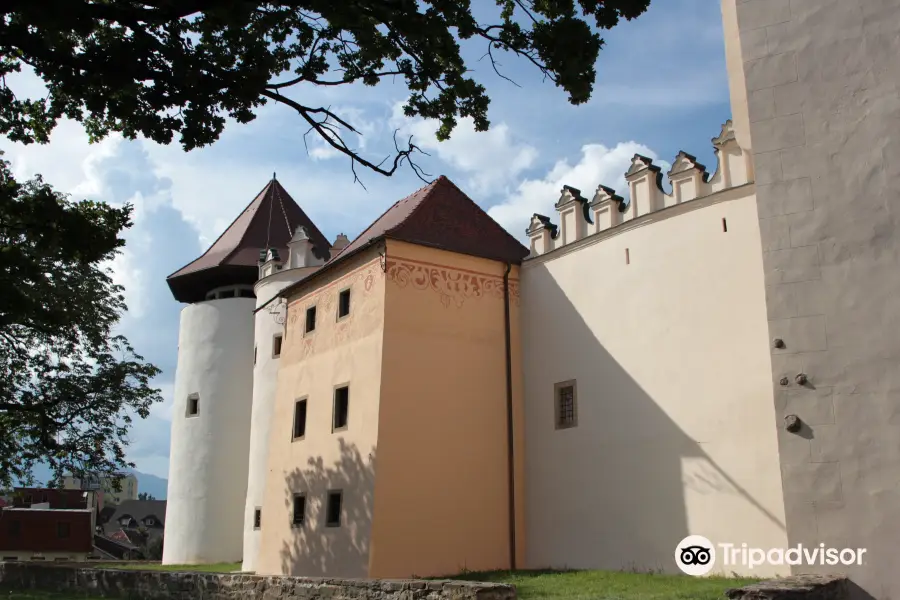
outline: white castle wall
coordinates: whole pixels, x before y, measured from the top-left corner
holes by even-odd
[[[256,362],[253,375],[253,396],[249,448],[249,459],[243,533],[243,571],[256,571],[261,529],[255,529],[254,511],[264,505],[264,498],[269,440],[280,359],[273,357],[273,338],[278,334],[284,334],[285,304],[278,302],[272,302],[255,314],[255,334]],[[282,289],[314,272],[319,267],[306,267],[277,271],[260,280],[255,287],[258,308],[269,301]],[[267,519],[264,512],[261,519]]]
[[[239,297],[206,301],[186,306],[181,313],[179,347],[171,437],[170,464],[163,564],[197,564],[239,561],[242,555],[242,527],[246,493],[250,428],[253,360],[253,311],[256,299]],[[187,416],[187,402],[190,394],[199,394],[199,410],[197,416]]]
[[[632,203],[624,212],[613,190],[600,187],[593,203],[594,223],[586,222],[579,192],[567,187],[558,205],[560,227],[537,215],[530,229],[536,256],[524,262],[521,285],[526,429],[527,566],[616,569],[663,569],[675,573],[674,548],[686,535],[704,535],[715,543],[743,543],[762,548],[786,547],[781,475],[776,434],[764,283],[755,193],[743,156],[727,126],[715,143],[721,160],[717,174],[710,179],[689,155],[679,154],[669,175],[673,194],[662,193],[659,170],[643,157],[636,157],[627,177]],[[576,426],[557,429],[555,386],[565,382],[575,383]],[[747,569],[718,562],[717,571],[747,573]],[[756,568],[757,577],[779,574],[778,567]]]

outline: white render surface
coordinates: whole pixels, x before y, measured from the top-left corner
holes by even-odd
[[[526,529],[529,542],[525,559],[527,568],[627,569],[677,571],[674,547],[687,535],[702,535],[715,542],[766,548],[785,547],[784,512],[770,373],[760,235],[752,184],[661,210],[525,262],[522,271],[522,331],[525,408]],[[575,380],[577,426],[566,429],[555,428],[554,385]],[[786,574],[785,567],[763,566],[752,570],[755,576]],[[746,567],[715,564],[718,572],[750,574]]]
[[[253,312],[256,302],[254,298],[229,298],[207,301],[189,305],[182,310],[181,315],[172,427],[163,564],[197,564],[240,561],[242,556],[242,530],[247,481],[253,371]],[[199,394],[199,410],[196,416],[187,416],[187,401],[190,394]]]
[[[253,371],[253,389],[252,414],[250,422],[249,457],[246,499],[243,520],[243,571],[256,571],[261,529],[254,529],[254,510],[263,507],[270,431],[278,376],[279,359],[273,357],[273,339],[277,333],[284,334],[283,318],[286,314],[286,306],[274,300],[255,314],[255,345],[257,353],[256,364]],[[260,280],[256,285],[257,305],[261,306],[272,299],[280,290],[314,272],[318,267],[279,271]],[[267,518],[263,512],[262,519]]]
[[[749,129],[756,166],[758,207],[766,285],[769,337],[783,339],[784,348],[771,348],[776,405],[788,535],[791,543],[868,550],[863,565],[838,566],[870,599],[900,599],[900,571],[897,558],[900,539],[900,324],[900,217],[900,0],[738,0],[735,7],[743,54],[742,71],[732,70],[728,76],[742,79],[749,101]],[[803,425],[796,434],[785,431],[782,418],[793,413]],[[795,566],[795,572],[835,571],[834,566]],[[806,375],[807,384],[797,383],[797,374]]]

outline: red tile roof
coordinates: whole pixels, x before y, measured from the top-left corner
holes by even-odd
[[[286,296],[300,285],[327,271],[330,267],[380,239],[387,238],[502,262],[520,263],[530,252],[443,174],[433,182],[394,204],[345,248],[329,260],[323,268],[313,275],[284,289],[280,295]]]
[[[202,301],[209,290],[222,285],[253,284],[258,278],[258,262],[260,250],[268,248],[277,248],[286,257],[288,243],[298,226],[304,225],[319,258],[328,258],[330,245],[325,237],[274,177],[203,255],[169,276],[167,281],[176,299],[182,302]]]

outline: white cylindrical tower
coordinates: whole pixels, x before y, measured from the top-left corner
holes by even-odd
[[[255,298],[234,296],[193,303],[182,310],[171,435],[170,462],[163,557],[162,564],[197,564],[241,561],[242,556],[242,529],[249,442],[253,372],[253,311],[256,305]]]
[[[269,445],[276,392],[280,355],[278,351],[285,327],[286,306],[275,296],[287,286],[301,280],[317,270],[324,261],[313,256],[304,239],[305,231],[298,230],[289,246],[289,253],[283,262],[271,254],[260,270],[261,278],[254,288],[257,298],[258,309],[255,316],[255,354],[249,460],[244,520],[242,572],[255,572],[260,541],[261,525],[266,516],[262,511],[264,500]],[[289,435],[289,429],[284,429],[284,435]]]
[[[203,255],[166,278],[175,299],[190,305],[182,310],[171,436],[170,463],[163,557],[163,564],[195,564],[243,561],[245,513],[249,465],[265,468],[265,457],[250,459],[251,417],[256,428],[268,427],[264,409],[254,417],[254,310],[258,303],[253,286],[261,279],[260,256],[271,269],[264,275],[285,285],[304,275],[299,267],[291,277],[276,274],[277,252],[302,252],[307,268],[311,262],[323,263],[329,256],[329,243],[274,177]],[[259,353],[268,352],[271,361],[273,316],[267,313],[257,316],[266,328],[258,334],[267,338]],[[261,397],[274,399],[276,364],[266,368]],[[265,431],[254,447],[264,447]],[[260,290],[262,303],[267,299],[268,290]],[[294,235],[302,225],[303,236]],[[270,294],[278,293],[275,285]]]

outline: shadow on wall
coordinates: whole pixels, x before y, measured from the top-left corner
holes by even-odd
[[[740,540],[716,540],[713,534],[724,531],[751,531],[754,525],[733,525],[748,518],[773,535],[784,531],[784,524],[707,455],[701,443],[687,435],[599,341],[585,320],[620,319],[623,311],[644,310],[642,306],[625,305],[618,313],[604,305],[605,299],[589,294],[593,306],[577,308],[544,266],[528,269],[522,323],[537,322],[552,314],[551,329],[525,324],[522,339],[527,349],[524,367],[526,386],[526,459],[528,566],[534,568],[598,569],[680,573],[673,555],[678,543],[688,535],[707,535],[714,543]],[[634,332],[656,378],[684,388],[692,384],[677,379],[694,376],[678,367],[701,358],[690,356],[704,340],[693,340],[668,360],[650,359],[662,350],[653,347],[654,336],[671,335],[665,328]],[[680,409],[678,419],[690,421],[693,431],[712,432],[710,442],[720,449],[732,445],[727,428],[735,427],[736,417],[700,407],[692,414]],[[569,379],[577,380],[577,427],[555,430],[553,383]],[[735,369],[733,356],[721,355],[703,367],[711,372],[721,368]],[[736,457],[740,447],[725,454]],[[694,400],[687,394],[682,400],[689,404]],[[753,463],[742,465],[752,473]],[[743,505],[739,513],[729,508]]]
[[[306,469],[296,469],[287,476],[287,494],[284,500],[289,519],[293,513],[294,493],[306,492],[305,522],[302,527],[293,528],[281,550],[282,574],[299,576],[360,577],[368,573],[370,536],[373,513],[375,450],[363,455],[355,445],[339,438],[340,455],[335,465],[326,467],[321,456],[308,458]],[[342,491],[341,523],[339,527],[326,526],[326,499],[329,491]]]

